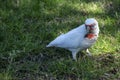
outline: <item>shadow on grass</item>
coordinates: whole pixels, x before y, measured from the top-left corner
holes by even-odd
[[[64,79],[73,79],[71,80],[78,79],[92,79],[97,80],[97,79],[101,80],[105,79],[109,80],[110,79],[119,79],[120,62],[119,64],[119,62],[120,56],[115,56],[119,54],[112,54],[108,53],[104,54],[101,54],[92,58],[86,57],[88,56],[79,57],[78,62],[73,61],[69,58],[65,58],[65,56],[61,56],[60,53],[57,56],[56,54],[49,56],[51,55],[46,54],[40,55],[42,54],[36,55],[29,55],[23,59],[17,62],[13,63],[14,71],[13,70],[14,75],[14,79],[16,76],[16,79],[30,79],[32,75],[32,79],[40,79],[38,78],[45,79],[59,79],[57,80]]]

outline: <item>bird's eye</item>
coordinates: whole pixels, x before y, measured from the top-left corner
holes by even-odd
[[[91,25],[86,25],[84,26],[89,27]]]
[[[94,25],[91,25],[91,27],[94,27]]]

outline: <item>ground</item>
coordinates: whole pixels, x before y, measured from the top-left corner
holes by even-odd
[[[120,26],[119,28],[120,22],[120,0],[64,0],[11,0],[13,1],[7,0],[1,0],[0,3],[0,79],[3,80],[120,80]],[[62,33],[65,33],[74,28],[84,23],[85,19],[93,17],[99,22],[100,34],[98,39],[96,43],[90,48],[90,52],[92,53],[92,57],[88,57],[84,51],[77,54],[78,61],[76,62],[72,60],[71,52],[61,48],[46,48],[46,45],[55,38]]]

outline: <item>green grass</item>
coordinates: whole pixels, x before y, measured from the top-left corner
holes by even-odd
[[[119,4],[120,6],[120,0],[64,0],[11,0],[1,0],[0,3],[0,79],[3,80],[119,80],[120,78],[120,35],[120,9]],[[49,42],[62,33],[68,32],[70,30],[84,23],[85,19],[91,17],[96,18],[99,23],[100,30],[100,34],[98,40],[95,45],[93,45],[89,50],[93,53],[93,57],[87,57],[83,52],[78,54],[78,62],[72,61],[71,52],[64,49],[58,48],[46,48],[46,46]]]

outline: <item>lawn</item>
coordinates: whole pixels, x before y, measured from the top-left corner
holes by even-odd
[[[120,0],[0,0],[0,80],[120,80]],[[72,29],[77,27],[82,24],[83,24],[86,19],[91,17],[95,18],[99,22],[100,34],[96,44],[91,47],[90,50],[94,56],[90,57],[86,56],[85,52],[79,52],[77,56],[78,60],[77,62],[73,61],[72,58],[71,52],[61,48],[46,48],[46,45],[55,38],[62,33],[65,33]]]

